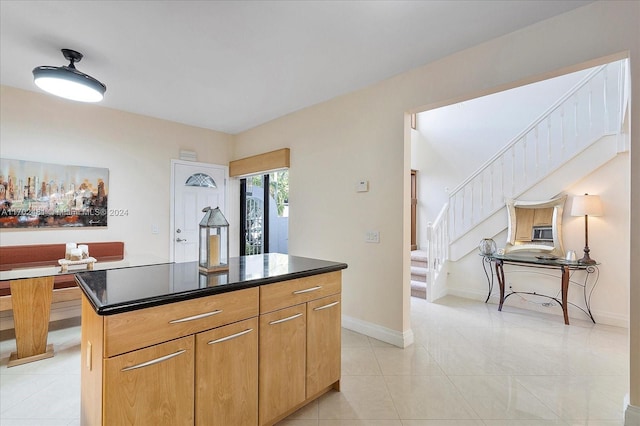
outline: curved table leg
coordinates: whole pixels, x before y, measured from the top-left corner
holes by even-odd
[[[488,302],[491,296],[493,288],[494,282],[493,273],[491,270],[491,262],[492,262],[491,258],[483,257],[482,259],[482,263],[483,269],[487,278],[489,288],[488,289],[488,293],[485,302],[486,303]],[[487,265],[486,267],[487,262],[489,265],[489,271],[487,271]]]
[[[569,326],[568,309],[568,297],[569,275],[569,270],[568,266],[562,266],[562,307],[564,318],[564,323]]]
[[[500,297],[499,306],[498,310],[501,311],[503,306],[504,301],[505,289],[505,283],[503,265],[503,261],[496,258],[495,263],[495,269],[498,282],[500,291]]]

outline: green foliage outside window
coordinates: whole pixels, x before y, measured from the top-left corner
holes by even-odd
[[[288,170],[272,173],[270,176],[270,195],[276,202],[277,211],[279,216],[283,216],[284,208],[288,204],[289,186],[289,175]]]
[[[278,215],[279,216],[283,216],[284,208],[288,205],[289,185],[289,173],[287,169],[282,171],[276,172],[269,174],[269,191],[271,198],[275,199]],[[250,176],[249,186],[250,185],[256,188],[263,188],[263,175]]]

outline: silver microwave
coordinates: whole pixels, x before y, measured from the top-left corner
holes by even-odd
[[[553,230],[551,226],[534,226],[532,233],[532,241],[553,241]]]

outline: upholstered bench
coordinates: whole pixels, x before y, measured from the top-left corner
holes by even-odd
[[[66,244],[47,244],[8,246],[0,247],[0,271],[23,268],[30,268],[58,266],[58,260],[65,258]],[[99,262],[115,261],[124,260],[124,242],[95,242],[93,243],[79,243],[89,245],[89,254]],[[75,282],[73,273],[54,276],[54,290],[53,303],[67,300],[80,299],[80,292]],[[10,281],[0,281],[0,311],[11,310],[10,289]],[[72,291],[58,292],[64,289],[70,289]]]

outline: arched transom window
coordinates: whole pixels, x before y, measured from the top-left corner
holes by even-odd
[[[213,178],[206,174],[202,173],[195,173],[189,177],[185,183],[185,186],[199,187],[214,188],[218,188]]]

